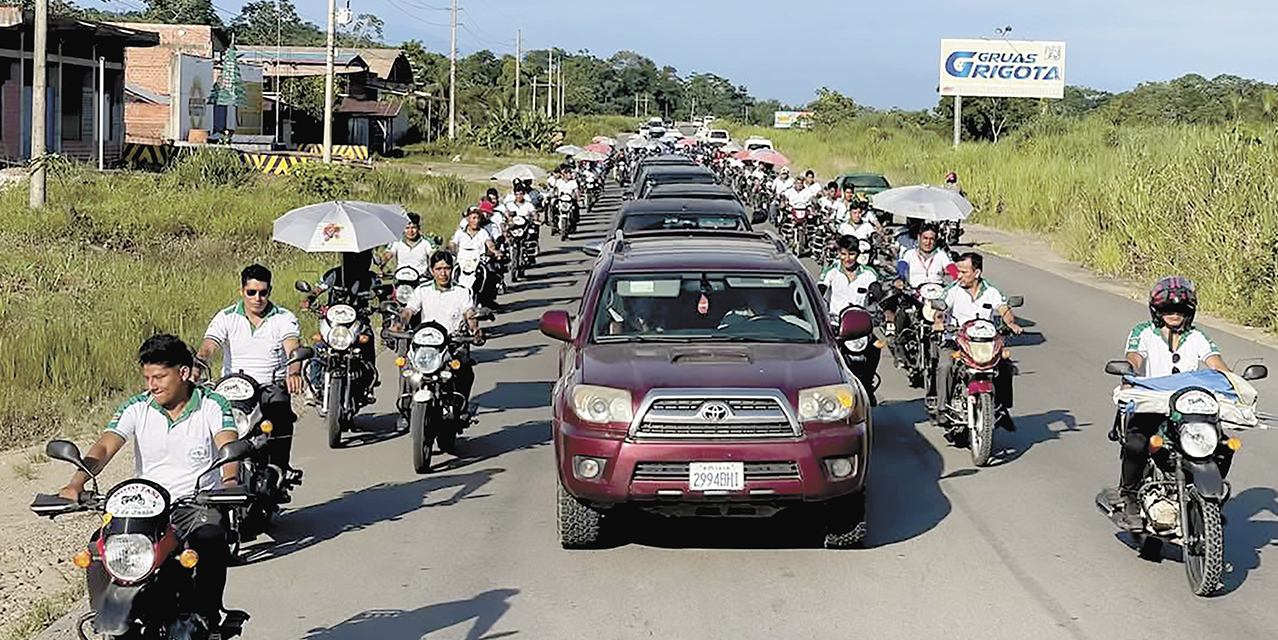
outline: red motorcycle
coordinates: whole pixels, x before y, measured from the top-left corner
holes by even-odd
[[[1004,333],[989,320],[977,319],[964,323],[954,334],[954,363],[950,379],[949,406],[938,407],[938,416],[942,424],[949,429],[956,443],[966,438],[975,466],[985,466],[990,459],[995,421],[995,382],[1002,361],[1010,357],[1005,347]],[[1011,296],[1008,306],[1019,307],[1023,302],[1019,296]],[[938,380],[936,384],[945,384],[945,380]]]

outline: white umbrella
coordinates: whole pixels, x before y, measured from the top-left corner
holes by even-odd
[[[914,185],[885,190],[872,196],[871,201],[875,208],[904,217],[936,222],[964,220],[974,209],[969,201],[954,191],[929,185]]]
[[[547,171],[535,165],[523,164],[515,164],[492,175],[492,179],[500,181],[527,180],[540,180],[544,178],[548,175]]]
[[[582,161],[601,161],[607,159],[608,155],[593,151],[583,151],[574,155],[574,159]]]
[[[582,148],[575,145],[563,145],[554,150],[555,152],[560,154],[572,156],[583,151]]]
[[[730,142],[720,147],[721,151],[727,153],[731,153],[739,151],[743,149],[740,145],[735,142]]]
[[[391,243],[398,239],[408,219],[403,207],[397,204],[382,204],[348,201],[335,201],[305,206],[288,212],[275,221],[272,239],[311,252],[333,252],[356,253]]]
[[[638,136],[634,136],[627,139],[626,146],[630,148],[645,148],[648,144],[648,140]]]
[[[592,143],[604,144],[615,147],[616,146],[616,140],[610,137],[600,135],[592,138]]]

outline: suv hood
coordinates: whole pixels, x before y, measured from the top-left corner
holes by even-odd
[[[787,397],[795,397],[800,389],[843,382],[843,376],[833,346],[818,344],[659,344],[591,345],[581,352],[581,383],[631,390],[636,400],[644,397],[651,388],[704,387],[779,388]]]

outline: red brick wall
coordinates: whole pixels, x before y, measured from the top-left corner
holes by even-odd
[[[170,115],[170,105],[159,105],[155,104],[126,102],[125,106],[126,136],[126,142],[149,144],[159,144],[165,139],[167,126]]]

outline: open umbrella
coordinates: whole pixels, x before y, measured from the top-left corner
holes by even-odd
[[[408,219],[403,207],[397,204],[383,204],[349,201],[336,201],[309,205],[288,212],[275,221],[272,239],[311,252],[359,252],[391,243],[398,239]]]
[[[888,189],[872,196],[872,203],[875,208],[904,217],[936,222],[964,220],[974,209],[969,201],[954,191],[930,185],[914,185]]]
[[[762,163],[780,166],[785,166],[792,163],[787,157],[780,153],[772,150],[764,149],[758,149],[750,153],[749,159]]]
[[[592,151],[587,151],[583,150],[583,151],[574,155],[574,159],[581,161],[601,161],[607,159],[608,155]]]
[[[555,149],[555,152],[560,154],[572,156],[584,150],[582,148],[575,145],[564,145]]]
[[[626,146],[629,148],[643,148],[647,146],[648,142],[647,140],[639,136],[634,136],[627,139]]]
[[[752,160],[751,152],[744,150],[739,150],[731,154],[731,157],[742,160]]]
[[[492,179],[500,181],[527,180],[539,180],[543,179],[548,175],[547,171],[534,165],[524,164],[515,164],[492,175]]]
[[[611,146],[616,146],[617,142],[614,138],[609,137],[600,135],[592,138],[593,143],[603,144]]]
[[[601,143],[597,143],[588,145],[583,148],[586,151],[608,154],[612,151],[612,146]]]
[[[692,138],[683,138],[676,143],[677,146],[688,146],[686,147],[695,146],[698,142]]]

